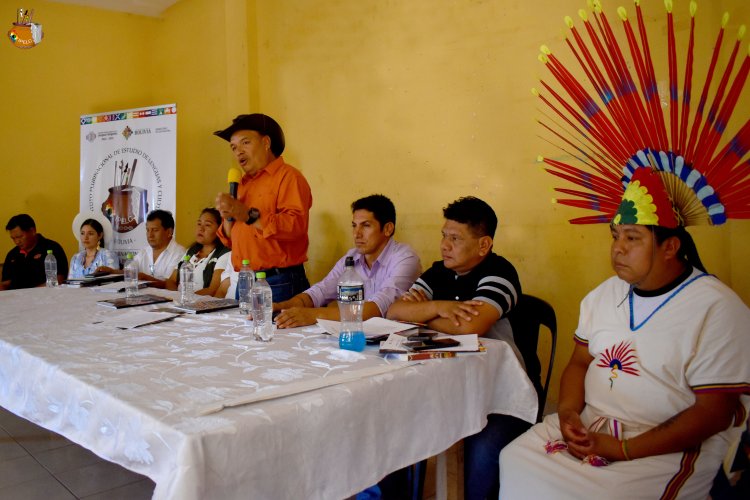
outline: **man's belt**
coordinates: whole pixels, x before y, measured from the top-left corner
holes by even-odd
[[[266,273],[266,277],[285,274],[291,274],[299,272],[304,273],[305,272],[303,264],[280,268],[276,267],[276,268],[263,269],[256,272],[262,272]]]

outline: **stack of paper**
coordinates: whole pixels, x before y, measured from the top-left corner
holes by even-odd
[[[86,276],[82,278],[73,278],[65,280],[67,285],[74,288],[97,286],[106,283],[119,281],[123,281],[124,277],[123,274],[108,274],[110,275],[96,276]]]
[[[171,301],[171,298],[150,294],[144,294],[133,297],[123,297],[112,299],[98,301],[97,304],[105,307],[119,309],[123,308],[162,303]]]
[[[126,289],[125,283],[121,281],[117,282],[112,282],[97,286],[92,287],[91,290],[96,292],[103,293],[124,293]],[[138,288],[141,289],[148,287],[148,282],[138,282]]]
[[[383,339],[394,333],[406,334],[410,330],[416,330],[418,326],[408,323],[404,323],[390,320],[380,317],[373,317],[363,322],[363,328],[366,339],[370,340]],[[337,338],[340,334],[341,328],[341,322],[330,320],[319,319],[316,323],[328,333]]]
[[[193,314],[199,314],[239,307],[239,303],[237,300],[225,298],[223,299],[217,299],[209,297],[203,297],[200,299],[187,305],[179,304],[175,304],[173,307],[178,310]]]
[[[477,334],[469,334],[465,335],[439,335],[434,338],[452,339],[460,343],[453,347],[439,347],[435,349],[420,349],[418,352],[411,349],[408,344],[410,339],[401,335],[390,335],[385,341],[380,343],[380,353],[385,355],[386,359],[396,359],[410,361],[454,357],[457,353],[464,352],[480,352],[481,346]]]

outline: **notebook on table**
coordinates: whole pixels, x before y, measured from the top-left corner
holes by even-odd
[[[123,281],[124,277],[123,274],[106,274],[97,276],[93,275],[87,275],[82,278],[71,278],[66,280],[65,282],[68,286],[77,288],[80,287],[91,287],[113,282]]]
[[[233,308],[239,307],[239,303],[237,300],[225,298],[226,299],[212,299],[200,300],[186,305],[176,304],[172,308],[191,314],[198,314]]]
[[[98,301],[97,304],[106,307],[116,309],[146,305],[162,303],[171,301],[172,299],[162,296],[147,294],[144,294],[133,297],[123,297]]]

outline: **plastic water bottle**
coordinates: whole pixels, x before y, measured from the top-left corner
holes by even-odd
[[[244,259],[238,275],[237,287],[238,293],[240,314],[247,316],[247,315],[251,314],[252,304],[252,299],[251,292],[253,287],[254,277],[254,273],[250,267],[248,259]]]
[[[126,298],[134,297],[138,295],[138,267],[133,257],[133,253],[128,253],[126,262],[124,268],[124,277]]]
[[[273,308],[272,301],[272,291],[265,279],[265,272],[256,272],[256,280],[251,292],[252,300],[252,313],[254,325],[254,338],[259,341],[268,342],[272,340],[274,331],[274,327],[272,317]]]
[[[52,250],[47,250],[47,254],[44,261],[46,278],[46,287],[53,288],[58,286],[57,271],[57,262]]]
[[[350,256],[345,259],[345,270],[338,282],[338,301],[341,323],[341,331],[339,337],[339,348],[360,352],[364,349],[366,341],[362,324],[362,316],[364,300],[364,281],[354,268],[354,258]]]
[[[179,299],[181,305],[190,305],[194,300],[194,267],[190,260],[190,256],[186,255],[183,257],[183,261],[179,271]]]

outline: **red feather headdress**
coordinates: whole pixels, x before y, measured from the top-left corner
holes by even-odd
[[[578,12],[589,41],[588,45],[569,16],[565,20],[572,35],[565,40],[586,77],[574,75],[545,45],[539,57],[562,88],[562,93],[542,80],[543,92],[532,90],[560,120],[539,121],[543,128],[568,146],[558,146],[576,162],[542,158],[548,172],[584,189],[555,188],[567,197],[555,200],[561,204],[595,211],[599,214],[571,219],[571,223],[611,223],[620,208],[624,192],[639,169],[648,169],[658,174],[674,207],[679,225],[722,224],[729,218],[750,219],[750,123],[748,110],[736,106],[750,70],[750,53],[739,51],[746,27],[741,26],[725,67],[717,68],[729,15],[724,14],[701,91],[695,92],[692,87],[693,79],[696,1],[690,2],[690,31],[682,79],[682,98],[676,48],[672,0],[665,0],[667,15],[667,57],[669,96],[665,112],[657,88],[657,80],[639,0],[635,0],[637,24],[633,27],[624,7],[617,9],[627,42],[627,52],[621,48],[599,1],[590,1],[591,19],[584,9]],[[727,129],[734,112],[744,123],[732,136]],[[697,107],[691,98],[699,93]]]

